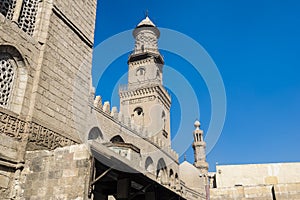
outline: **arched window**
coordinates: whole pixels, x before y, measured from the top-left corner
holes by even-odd
[[[146,161],[145,162],[145,169],[149,172],[153,172],[154,170],[154,165],[153,161],[151,157],[147,157]]]
[[[157,181],[164,185],[166,185],[168,182],[168,177],[167,168],[165,162],[163,158],[160,158],[158,161],[156,175]]]
[[[32,35],[35,28],[36,17],[37,15],[38,10],[38,6],[39,0],[23,0],[22,9],[20,13],[19,19],[18,22],[19,26],[22,30],[30,35]]]
[[[88,136],[88,140],[92,140],[103,139],[103,135],[101,131],[98,127],[93,127],[90,131]]]
[[[16,5],[16,0],[1,0],[0,3],[0,13],[6,17],[7,19],[12,20],[13,16],[14,9]]]
[[[4,107],[16,113],[20,113],[22,109],[22,105],[25,97],[25,93],[27,84],[28,76],[25,62],[21,54],[15,47],[8,45],[0,45],[0,107]]]
[[[176,189],[179,188],[180,184],[179,178],[177,172],[175,175],[175,185],[174,186]]]
[[[43,1],[35,0],[1,0],[0,3],[0,13],[10,20],[13,20],[18,23],[19,28],[23,29],[22,30],[30,35],[33,35],[34,29],[35,29],[36,17],[38,13],[38,9],[39,3]],[[21,7],[21,9],[14,9],[17,7]]]
[[[6,54],[0,54],[0,106],[3,107],[7,107],[8,104],[11,96],[13,85],[14,78],[15,74],[15,63],[11,56],[9,54],[5,53]]]
[[[174,173],[172,169],[170,169],[169,176],[169,186],[173,188],[175,184],[175,182]]]
[[[124,142],[123,138],[119,135],[116,136],[112,137],[114,138],[111,138],[110,142],[115,143],[124,143]]]
[[[145,68],[143,67],[141,67],[136,70],[136,75],[139,76],[145,75]]]
[[[139,116],[143,114],[143,109],[140,107],[138,107],[134,109],[134,114],[138,115]]]

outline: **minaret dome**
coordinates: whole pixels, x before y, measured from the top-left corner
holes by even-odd
[[[160,55],[159,51],[158,50],[158,40],[160,36],[160,32],[156,26],[150,19],[147,15],[146,18],[141,21],[136,27],[133,32],[133,36],[135,39],[135,46],[134,51],[132,55],[138,54],[149,53],[154,53],[158,55]]]

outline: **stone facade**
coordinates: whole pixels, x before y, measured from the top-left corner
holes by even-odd
[[[295,183],[300,182],[300,176],[295,176],[300,170],[300,163],[270,163],[268,164],[256,164],[234,165],[217,165],[216,170],[216,186],[220,188],[231,187],[238,185],[243,186],[252,186],[260,184],[282,184]],[[231,173],[234,171],[234,174]]]
[[[300,163],[271,163],[267,164],[259,164],[237,165],[220,165],[216,167],[216,173],[214,176],[215,186],[212,187],[210,191],[210,198],[217,200],[226,198],[227,199],[268,199],[272,200],[277,199],[300,199],[300,178],[298,175],[300,168]]]
[[[160,199],[164,200],[173,199],[207,199],[209,194],[209,178],[211,185],[231,184],[232,176],[225,177],[226,182],[218,175],[209,175],[205,155],[205,144],[199,122],[195,122],[194,141],[195,160],[194,165],[186,162],[179,164],[178,155],[171,147],[170,114],[171,98],[163,84],[163,58],[158,49],[159,30],[148,16],[137,26],[133,33],[135,40],[134,50],[128,59],[129,81],[126,87],[120,89],[120,112],[108,102],[103,103],[100,96],[94,97],[94,89],[91,85],[91,71],[96,5],[96,0],[81,1],[35,0],[2,0],[0,6],[0,200],[17,199],[24,200],[47,199],[51,200],[122,199],[145,199],[149,200]],[[210,190],[211,199],[270,199],[275,197],[281,199],[299,199],[299,183],[295,181],[289,182],[270,176],[265,179],[264,185],[260,185],[260,181],[252,181],[253,185],[221,187]],[[293,177],[282,175],[290,181]]]
[[[71,156],[81,147],[74,145],[82,142],[81,135],[85,135],[87,120],[86,113],[92,88],[90,84],[91,80],[91,64],[96,6],[96,1],[82,2],[47,0],[43,1],[33,0],[0,1],[0,65],[1,69],[0,84],[1,89],[0,108],[0,199],[57,199],[55,195],[61,195],[61,199],[87,198],[87,190],[80,189],[77,194],[69,192],[68,196],[64,195],[68,192],[61,186],[73,172],[78,171],[74,176],[78,178],[69,187],[80,185],[78,181],[82,181],[81,176],[89,177],[90,165],[90,154],[83,160],[75,158],[73,162]],[[64,168],[70,171],[53,172],[53,170],[59,171],[61,166],[65,162],[65,158],[69,158],[72,165]],[[67,149],[57,150],[61,147],[73,148],[72,152],[66,153]],[[64,192],[54,191],[56,183],[56,188],[61,187]],[[89,169],[80,168],[79,165],[85,166]],[[83,183],[85,188],[88,184]],[[74,198],[69,195],[74,194]]]
[[[107,101],[102,105],[100,96],[93,99],[93,88],[91,84],[91,66],[96,4],[95,0],[83,2],[47,0],[43,1],[31,0],[15,0],[0,3],[0,54],[1,76],[0,84],[1,88],[0,111],[0,199],[95,199],[120,196],[119,191],[124,189],[117,187],[117,194],[106,195],[95,192],[97,185],[96,176],[104,165],[101,161],[95,166],[92,152],[87,141],[92,140],[102,152],[114,157],[134,168],[143,174],[142,178],[145,182],[154,181],[161,190],[166,192],[165,198],[176,195],[180,198],[192,192],[196,200],[199,193],[188,188],[180,180],[178,156],[170,146],[170,136],[169,119],[170,99],[162,85],[162,77],[161,62],[158,67],[160,80],[159,85],[149,88],[160,102],[155,104],[163,104],[165,109],[163,117],[165,125],[158,135],[149,136],[152,128],[147,129],[145,125],[136,123],[126,113],[118,112],[115,107],[111,108]],[[140,46],[144,42],[152,42],[151,38],[138,38]],[[153,191],[148,190],[144,197],[153,197]],[[155,65],[156,61],[151,58]],[[153,103],[150,98],[149,103]]]
[[[25,199],[68,199],[72,199],[81,200],[85,199],[88,195],[90,179],[91,157],[90,153],[86,145],[82,144],[83,145],[75,145],[62,148],[58,148],[53,151],[44,150],[32,151],[28,151],[26,152],[24,168],[20,176],[20,184],[13,187],[20,189],[15,191],[17,197],[20,192],[20,196]]]

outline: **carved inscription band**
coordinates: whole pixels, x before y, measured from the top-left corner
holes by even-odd
[[[32,143],[37,146],[43,147],[47,149],[52,150],[59,147],[62,147],[70,145],[75,144],[76,142],[57,133],[49,129],[34,122],[26,122],[8,114],[1,111],[0,112],[0,134],[4,134],[18,140],[21,140],[25,138],[25,134],[27,131],[28,135],[28,142]]]

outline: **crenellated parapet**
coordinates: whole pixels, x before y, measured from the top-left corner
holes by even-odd
[[[178,161],[179,157],[178,155],[171,147],[164,143],[164,142],[161,138],[156,136],[149,130],[147,128],[135,123],[131,118],[126,116],[114,106],[112,108],[109,101],[105,101],[102,105],[102,100],[101,96],[96,96],[94,100],[93,107],[95,110],[109,118],[113,120],[117,123],[123,127],[127,129],[135,135],[142,138],[155,146],[160,149],[167,154],[173,158],[171,159]]]
[[[95,109],[95,110],[99,111],[123,126],[131,130],[132,131],[141,133],[144,137],[147,137],[148,133],[148,132],[145,128],[135,124],[133,119],[132,121],[129,117],[126,117],[122,112],[118,111],[117,107],[113,106],[112,108],[109,101],[105,101],[102,105],[102,100],[101,96],[96,96],[94,102],[93,106]]]

